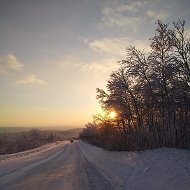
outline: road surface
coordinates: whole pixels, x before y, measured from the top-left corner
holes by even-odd
[[[110,183],[101,174],[96,167],[87,160],[82,152],[79,147],[78,142],[71,143],[67,142],[68,143],[61,143],[53,147],[52,149],[44,151],[34,155],[17,159],[7,160],[0,162],[0,190],[87,190],[96,189],[100,190],[113,189]]]

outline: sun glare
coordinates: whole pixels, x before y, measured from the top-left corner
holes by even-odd
[[[111,117],[109,118],[115,119],[117,115],[118,114],[114,111],[111,111],[109,115]]]

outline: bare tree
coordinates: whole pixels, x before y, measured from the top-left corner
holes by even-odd
[[[163,146],[172,147],[181,147],[186,148],[190,147],[190,72],[190,40],[187,38],[185,30],[185,21],[178,21],[173,23],[173,28],[169,28],[169,24],[165,24],[160,21],[156,22],[157,26],[155,34],[150,40],[150,45],[151,51],[145,54],[132,46],[126,47],[126,58],[119,62],[120,68],[111,74],[106,86],[106,90],[101,89],[97,89],[97,97],[103,110],[107,113],[112,110],[117,111],[117,118],[110,120],[106,114],[102,117],[97,116],[95,120],[96,124],[96,133],[95,137],[103,147],[109,147],[109,149],[116,149],[135,150],[159,147]]]

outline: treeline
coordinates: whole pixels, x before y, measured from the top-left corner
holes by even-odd
[[[60,136],[59,136],[52,131],[41,131],[37,129],[33,129],[30,131],[21,132],[9,133],[0,133],[0,155],[14,153],[23,151],[35,148],[43,145],[47,143],[53,142],[61,139]]]
[[[118,70],[113,72],[107,82],[106,90],[101,89],[97,89],[97,97],[105,114],[95,116],[94,123],[87,124],[86,128],[80,135],[81,139],[86,140],[99,146],[112,150],[141,150],[162,147],[190,148],[190,40],[188,37],[189,33],[185,29],[185,21],[179,20],[173,23],[172,27],[168,24],[158,21],[156,25],[155,35],[150,40],[150,52],[139,51],[133,46],[126,47],[126,58],[118,62],[120,66]],[[112,111],[117,112],[117,117],[112,118],[108,115]]]

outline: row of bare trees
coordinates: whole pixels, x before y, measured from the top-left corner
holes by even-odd
[[[37,129],[33,129],[30,131],[21,132],[9,133],[1,133],[0,136],[0,155],[14,153],[23,151],[35,148],[43,145],[47,143],[53,142],[57,140],[58,140],[57,136],[54,132],[50,131],[41,131]]]
[[[103,110],[107,113],[103,116],[96,116],[94,124],[87,124],[87,128],[81,134],[81,138],[92,142],[103,147],[114,150],[141,150],[149,148],[155,148],[165,146],[169,147],[186,148],[190,148],[190,40],[185,29],[185,21],[179,20],[173,23],[172,28],[168,25],[158,20],[155,35],[150,40],[150,52],[143,52],[138,50],[132,46],[126,47],[126,58],[119,62],[120,68],[111,74],[107,84],[107,90],[97,89],[97,97]],[[109,111],[114,110],[117,114],[117,118],[109,118]]]

